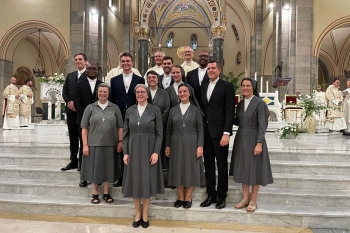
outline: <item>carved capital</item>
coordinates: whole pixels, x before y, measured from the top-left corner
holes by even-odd
[[[42,103],[46,103],[50,102],[50,98],[48,97],[42,97],[40,98],[42,102]]]
[[[136,17],[133,24],[134,28],[134,33],[138,36],[138,40],[148,40],[150,35],[151,30],[149,29],[151,28],[145,27],[140,27],[140,24],[138,19]]]
[[[224,26],[212,26],[211,30],[213,34],[213,39],[224,39],[224,38],[226,31],[226,27]]]

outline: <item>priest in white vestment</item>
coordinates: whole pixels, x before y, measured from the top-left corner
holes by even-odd
[[[346,124],[343,115],[342,107],[343,105],[343,96],[341,92],[339,90],[340,85],[340,81],[337,77],[333,80],[333,84],[328,87],[326,91],[326,97],[328,104],[329,109],[327,111],[326,127],[333,131],[338,131],[342,130],[346,128]]]
[[[13,77],[9,80],[11,84],[6,87],[3,93],[4,100],[3,105],[3,117],[4,115],[3,128],[5,129],[9,129],[18,128],[19,126],[19,102],[20,96],[18,92],[18,88],[16,86],[16,79],[17,78]]]
[[[152,70],[159,74],[159,75],[163,75],[164,73],[163,66],[162,68],[163,59],[165,55],[166,54],[162,51],[156,51],[154,55],[155,62],[156,64],[155,66],[150,68],[146,71],[144,75],[144,79],[147,80],[147,73]],[[148,85],[146,80],[146,86]]]
[[[199,64],[193,61],[194,53],[193,49],[189,46],[186,46],[183,52],[183,56],[185,59],[185,60],[181,65],[185,72],[185,77],[187,74],[187,73],[199,67]]]
[[[347,82],[347,90],[346,88],[343,92],[344,102],[343,106],[344,116],[345,121],[347,125],[347,128],[343,131],[345,131],[344,134],[350,134],[350,79],[348,79]]]
[[[320,85],[317,85],[317,88],[315,93],[315,97],[316,101],[321,104],[326,106],[327,104],[326,98],[325,96],[325,92],[323,92]],[[319,128],[323,128],[325,124],[326,116],[326,112],[325,110],[321,110],[318,114],[315,114],[315,117],[317,121],[317,127]]]
[[[28,127],[29,122],[30,124],[31,114],[31,107],[34,102],[33,93],[31,86],[33,85],[33,81],[29,79],[27,79],[26,82],[26,84],[22,86],[19,90],[20,97],[19,116],[20,127]]]
[[[119,75],[123,73],[123,68],[119,65],[115,68],[111,69],[105,77],[104,82],[107,83],[108,86],[110,86],[110,80],[114,77]],[[132,67],[131,69],[132,73],[133,73],[138,76],[142,77],[140,73],[137,69]],[[123,53],[123,52],[119,54],[119,63],[121,63],[121,56]]]

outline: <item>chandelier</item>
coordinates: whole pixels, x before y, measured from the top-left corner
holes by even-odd
[[[33,68],[33,74],[38,78],[43,77],[45,73],[45,70],[43,68],[42,61],[40,55],[41,54],[40,47],[41,42],[40,38],[40,34],[41,30],[39,28],[38,32],[39,30],[39,40],[38,44],[39,44],[38,50],[39,48],[37,60],[34,70]]]

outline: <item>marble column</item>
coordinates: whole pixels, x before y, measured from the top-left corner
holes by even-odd
[[[263,14],[263,7],[262,0],[256,0],[256,10],[255,25],[255,29],[254,34],[250,37],[251,42],[250,55],[250,72],[249,76],[253,79],[256,71],[259,77],[262,75],[262,44],[262,36]],[[262,92],[262,90],[259,91]]]
[[[223,47],[224,37],[226,32],[226,28],[225,24],[222,26],[212,26],[211,31],[212,29],[213,41],[213,60],[215,60],[219,62],[222,67],[223,65]],[[225,21],[227,20],[222,20]]]
[[[12,61],[4,60],[0,60],[0,86],[1,96],[6,86],[10,84],[10,79],[13,75],[14,71],[13,70],[13,63]],[[0,115],[0,125],[2,125],[3,119],[3,117],[1,113]],[[1,104],[0,108],[2,111],[3,107],[3,98],[1,98]]]
[[[144,75],[148,68],[148,41],[150,34],[150,28],[146,27],[139,27],[139,21],[136,19],[135,18],[134,25],[134,31],[138,38],[138,70],[140,71],[141,75]]]

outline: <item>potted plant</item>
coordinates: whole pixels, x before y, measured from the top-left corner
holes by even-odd
[[[315,133],[316,127],[316,119],[314,115],[315,114],[319,114],[322,110],[326,110],[328,109],[326,105],[319,101],[315,98],[315,90],[311,90],[311,96],[306,94],[298,96],[298,101],[297,105],[303,108],[302,118],[304,123],[305,127],[307,133]]]
[[[294,139],[299,135],[300,131],[299,125],[295,123],[288,123],[288,125],[280,128],[276,130],[276,133],[278,133],[280,139]]]
[[[235,76],[233,72],[231,71],[226,75],[224,75],[223,73],[222,78],[225,80],[229,82],[231,82],[234,87],[235,90],[237,90],[240,86],[239,80],[240,76],[241,76],[246,73],[244,72],[242,72],[237,75],[239,76]]]

